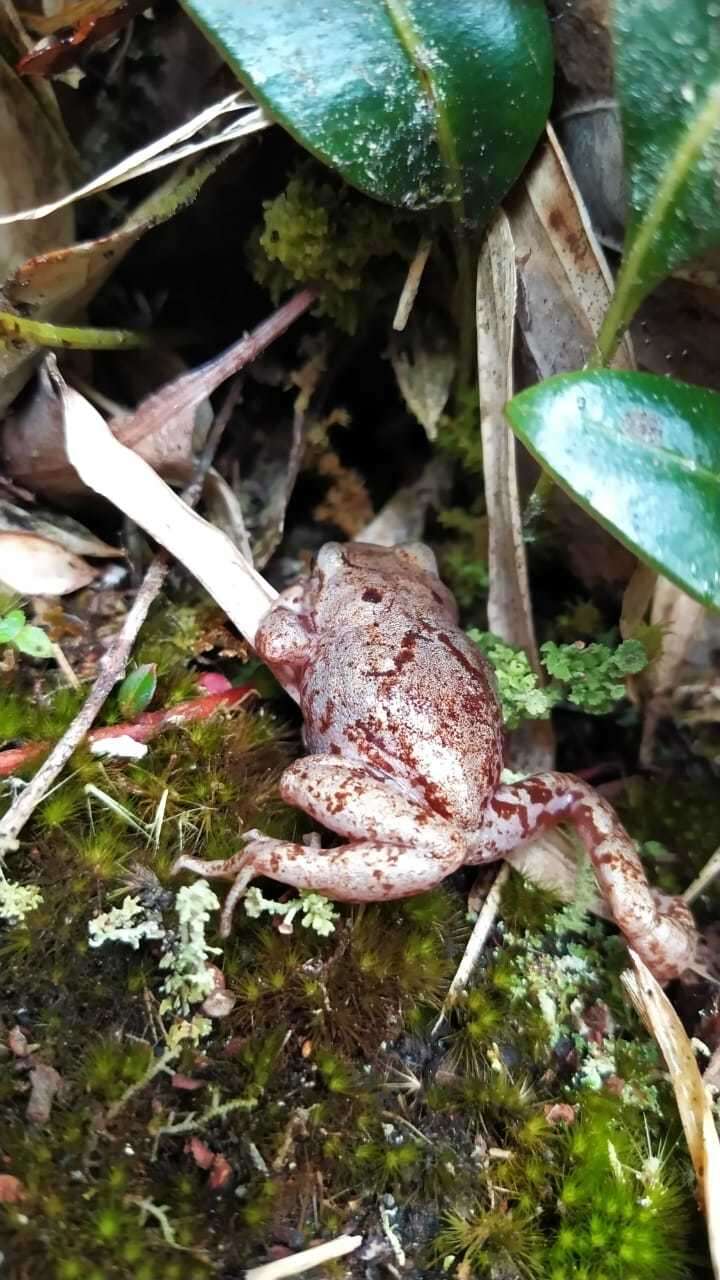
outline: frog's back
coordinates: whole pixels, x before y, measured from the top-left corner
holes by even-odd
[[[314,753],[331,753],[363,761],[403,785],[420,802],[465,828],[478,827],[487,795],[498,783],[502,762],[501,715],[490,670],[478,650],[459,628],[390,622],[346,629],[319,643],[305,678],[302,696],[307,748]]]

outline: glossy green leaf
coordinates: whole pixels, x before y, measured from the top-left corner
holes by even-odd
[[[720,5],[714,0],[613,0],[613,20],[616,88],[622,115],[628,208],[624,260],[612,309],[599,344],[606,359],[617,336],[651,288],[680,265],[720,244],[720,201],[718,197],[718,173],[720,169]]]
[[[349,183],[392,205],[418,209],[451,199],[462,202],[464,215],[477,223],[485,220],[519,175],[546,121],[552,89],[552,52],[548,20],[543,0],[270,0],[181,0],[182,4],[262,104],[309,150],[341,173]]]
[[[4,644],[13,643],[19,633],[25,625],[26,621],[24,612],[20,609],[13,609],[0,618],[0,644]]]
[[[28,624],[22,627],[12,641],[15,648],[23,654],[36,658],[46,659],[54,656],[54,649],[52,643],[47,635],[40,627]]]
[[[147,708],[153,698],[157,684],[156,664],[143,664],[127,675],[119,688],[117,697],[119,710],[124,720],[132,720]]]
[[[517,395],[505,409],[514,432],[559,484],[623,543],[692,596],[720,610],[720,394],[654,375],[627,372],[601,371],[560,375]]]

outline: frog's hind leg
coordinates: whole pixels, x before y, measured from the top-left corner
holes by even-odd
[[[234,907],[253,879],[263,875],[300,890],[310,890],[337,901],[361,902],[384,901],[411,896],[428,891],[461,866],[465,858],[465,846],[450,852],[446,849],[395,845],[378,841],[355,841],[327,850],[268,838],[250,831],[248,847],[224,864],[222,875],[228,879],[232,874],[231,865],[238,869],[223,908],[220,931],[224,937],[229,933]],[[198,860],[181,860],[176,869],[198,870]]]
[[[498,787],[489,802],[485,822],[479,833],[477,847],[467,861],[482,862],[508,853],[527,840],[562,821],[575,826],[591,860],[599,885],[611,908],[613,918],[627,940],[662,983],[668,981],[693,963],[698,936],[691,914],[682,900],[651,890],[635,845],[614,810],[595,790],[573,775],[550,772],[532,775],[515,784]]]
[[[285,770],[280,780],[279,791],[285,801],[309,814],[316,822],[348,839],[375,840],[402,845],[455,848],[465,841],[463,833],[446,818],[412,795],[396,779],[375,772],[364,764],[337,756],[317,754],[297,759]]]
[[[271,838],[254,831],[246,833],[247,846],[224,862],[207,862],[186,856],[176,860],[173,871],[189,870],[203,876],[234,880],[220,919],[223,936],[230,931],[233,909],[253,879],[263,875],[299,889],[311,890],[336,900],[371,902],[411,896],[431,889],[463,864],[468,853],[464,834],[439,815],[428,810],[387,781],[360,765],[331,757],[313,756],[295,763],[283,775],[280,788],[285,799],[303,808],[316,820],[349,838],[349,842],[330,850]]]

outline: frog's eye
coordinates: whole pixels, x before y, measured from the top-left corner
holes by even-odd
[[[341,544],[334,542],[330,542],[323,545],[317,553],[313,568],[319,570],[326,579],[331,577],[344,567],[345,562]]]
[[[406,544],[398,548],[404,556],[410,560],[423,570],[438,576],[438,567],[435,555],[431,549],[425,544],[419,542]]]

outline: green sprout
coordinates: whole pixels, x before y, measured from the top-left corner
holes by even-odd
[[[647,667],[648,656],[643,644],[637,639],[625,640],[615,650],[602,643],[542,644],[540,652],[543,665],[552,679],[549,684],[542,686],[524,651],[508,645],[491,633],[472,629],[467,634],[479,647],[494,669],[505,724],[510,729],[516,728],[524,719],[547,719],[558,702],[568,702],[591,714],[607,714],[625,694],[625,679]]]

